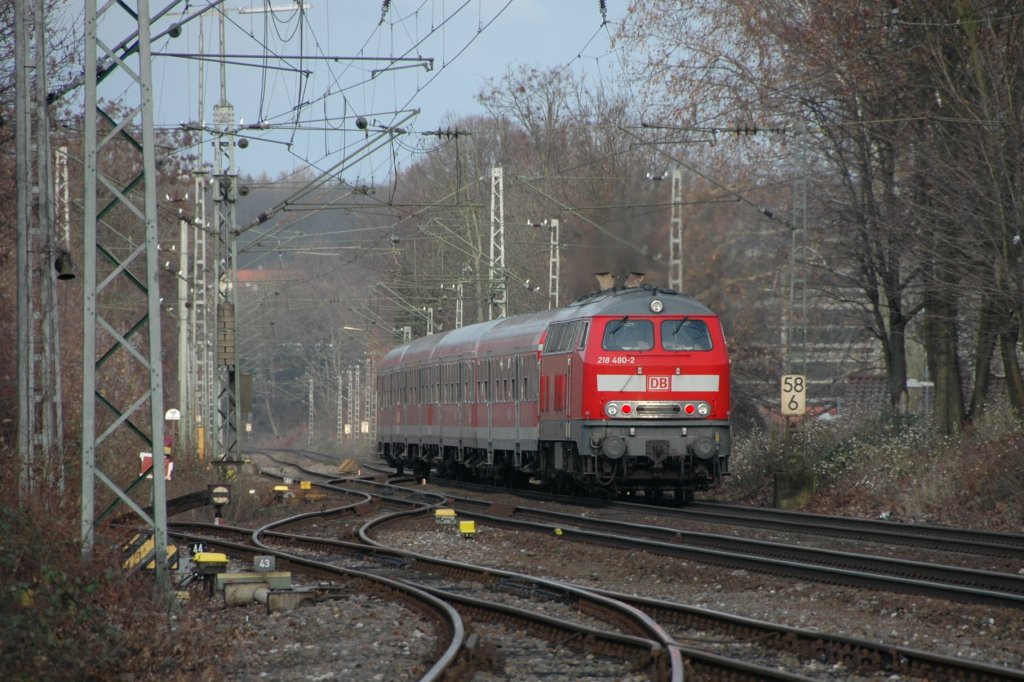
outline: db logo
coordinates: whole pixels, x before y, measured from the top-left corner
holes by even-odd
[[[670,391],[670,377],[666,376],[647,376],[647,391]]]

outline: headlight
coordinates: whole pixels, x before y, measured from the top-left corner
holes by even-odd
[[[614,417],[618,414],[619,410],[618,406],[613,403],[608,403],[605,407],[605,413],[610,417]]]
[[[700,403],[697,407],[697,411],[699,416],[705,417],[709,415],[710,411],[710,405],[706,403]]]
[[[660,313],[664,309],[664,305],[662,301],[658,299],[653,299],[650,304],[650,310],[654,313]]]

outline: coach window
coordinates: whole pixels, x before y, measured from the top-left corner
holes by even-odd
[[[609,320],[606,325],[604,333],[602,346],[604,350],[613,351],[642,351],[651,350],[654,345],[654,334],[653,325],[650,320],[631,320],[627,316],[620,319]]]
[[[515,356],[512,360],[513,364],[513,368],[512,377],[510,381],[511,395],[511,400],[514,402],[518,402],[519,398],[518,387],[518,383],[522,367],[519,356]]]
[[[580,335],[580,339],[577,348],[581,351],[585,349],[589,328],[589,322],[584,321],[582,324],[582,332]]]
[[[483,361],[478,361],[476,364],[476,390],[474,403],[484,402],[486,398],[485,387],[485,379],[484,375],[485,369],[485,365]]]

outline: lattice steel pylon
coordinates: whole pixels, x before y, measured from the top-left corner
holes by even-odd
[[[550,219],[548,224],[549,228],[549,262],[548,285],[548,309],[556,309],[559,305],[560,257],[560,224],[558,219]]]
[[[366,375],[364,385],[364,418],[368,425],[368,430],[367,439],[372,445],[376,440],[376,411],[375,407],[376,403],[375,396],[376,378],[375,363],[372,357],[368,357],[365,369]]]
[[[214,122],[216,133],[213,174],[213,203],[218,237],[214,271],[218,294],[213,314],[217,337],[215,356],[217,367],[215,397],[216,436],[213,440],[213,460],[229,465],[241,461],[239,437],[241,422],[241,385],[240,362],[237,333],[238,292],[237,269],[238,265],[237,218],[238,185],[235,161],[236,128],[234,108],[227,98],[227,81],[226,60],[222,59],[220,66],[220,98],[214,106]],[[220,52],[225,53],[225,15],[221,11],[218,17]]]
[[[678,166],[672,169],[671,178],[671,200],[669,266],[669,288],[682,293],[684,282],[683,253],[682,187],[682,175],[681,170]]]
[[[166,488],[164,477],[163,427],[163,384],[157,227],[157,182],[152,84],[149,0],[138,0],[134,10],[124,3],[85,1],[84,221],[83,286],[83,369],[81,534],[83,558],[91,556],[96,525],[122,501],[152,528],[157,589],[169,593],[170,583],[167,556]],[[124,471],[135,471],[136,448],[152,452],[152,479],[142,475],[123,483]],[[115,71],[120,78],[112,93],[121,106],[100,109],[99,85]],[[147,480],[152,480],[151,516],[128,493]],[[125,26],[125,18],[138,28],[125,41],[99,34]],[[97,481],[116,496],[113,500],[96,499]],[[97,517],[97,501],[109,506]],[[119,219],[116,231],[110,223]],[[109,16],[120,11],[127,16]]]
[[[489,244],[489,319],[507,317],[507,275],[505,267],[505,243],[503,181],[503,171],[501,167],[493,167],[491,177],[490,237]]]

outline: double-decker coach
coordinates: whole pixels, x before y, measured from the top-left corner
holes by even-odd
[[[678,502],[692,499],[694,492],[716,486],[728,472],[730,449],[730,363],[719,317],[695,299],[670,290],[644,285],[602,290],[559,309],[489,321],[421,338],[391,351],[378,364],[378,454],[392,466],[426,478],[433,467],[447,477],[479,479],[508,486],[539,485],[566,492],[606,496],[639,492],[656,497],[669,490]]]

